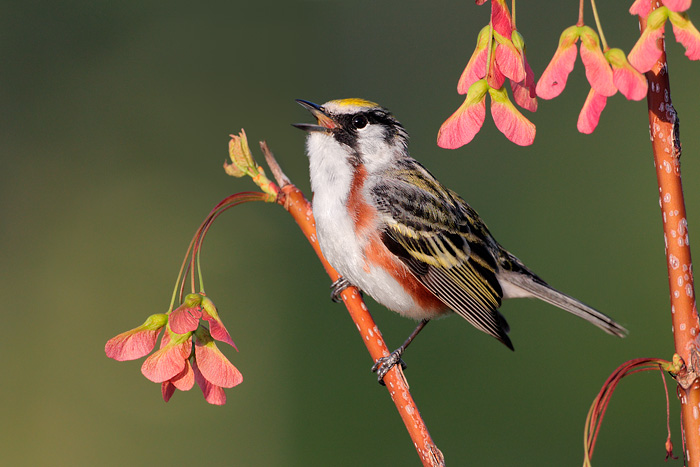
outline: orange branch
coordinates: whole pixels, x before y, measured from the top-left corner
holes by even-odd
[[[384,381],[413,442],[415,448],[424,466],[436,467],[445,465],[443,455],[434,443],[410,393],[408,385],[400,365],[396,365],[385,376]],[[311,206],[300,190],[293,185],[285,176],[265,143],[261,142],[261,147],[273,174],[281,186],[277,201],[281,205],[291,214],[310,243],[332,281],[338,280],[339,275],[323,256],[316,238],[315,223]],[[351,287],[344,290],[341,296],[374,362],[390,353],[381,334],[356,287]]]
[[[700,387],[697,378],[700,350],[698,339],[700,328],[696,306],[687,220],[681,180],[680,162],[681,152],[678,117],[671,101],[667,62],[665,51],[655,65],[646,75],[649,85],[647,97],[651,138],[658,184],[668,271],[673,330],[676,353],[680,355],[685,363],[685,367],[677,377],[685,445],[686,465],[700,465],[700,419],[695,415],[700,408]],[[663,35],[657,43],[660,50],[665,50]],[[640,18],[640,27],[644,30],[646,21]]]

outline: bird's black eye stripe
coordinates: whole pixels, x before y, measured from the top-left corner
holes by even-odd
[[[352,115],[344,115],[338,118],[343,122],[342,126],[346,128],[361,129],[365,127],[369,124],[382,124],[388,126],[394,126],[398,124],[388,113],[377,110],[365,112]]]
[[[369,123],[377,124],[383,124],[389,126],[394,125],[395,121],[388,113],[380,111],[375,110],[367,113],[367,116]]]
[[[340,143],[357,150],[357,145],[361,132],[370,125],[375,125],[379,126],[383,133],[383,137],[387,144],[395,144],[395,137],[399,137],[401,143],[405,146],[408,136],[400,123],[394,119],[390,113],[381,109],[372,109],[352,114],[335,114],[331,116],[338,124],[338,128],[332,129],[333,137]]]

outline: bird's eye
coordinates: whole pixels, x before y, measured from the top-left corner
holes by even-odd
[[[367,117],[363,115],[355,115],[352,120],[352,124],[356,129],[360,129],[365,127],[368,123]]]

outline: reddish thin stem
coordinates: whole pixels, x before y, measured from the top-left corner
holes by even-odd
[[[184,294],[184,288],[187,281],[186,277],[191,273],[191,280],[192,294],[196,291],[195,284],[195,259],[201,249],[203,240],[212,222],[223,212],[232,207],[245,202],[252,201],[266,201],[267,194],[258,192],[243,192],[228,196],[222,200],[212,209],[198,228],[189,244],[178,275],[175,288],[169,309],[172,310],[176,297],[182,302]]]
[[[584,25],[584,0],[579,0],[579,15],[578,20],[576,25],[580,27]]]
[[[607,379],[595,399],[589,410],[585,424],[584,433],[584,466],[590,466],[597,439],[604,417],[613,394],[617,386],[624,377],[644,371],[659,369],[664,365],[671,363],[660,359],[644,358],[637,358],[624,363],[617,368]]]
[[[590,0],[591,6],[594,16],[595,21],[600,39],[603,52],[607,52],[609,49],[608,45],[603,32],[602,26],[597,9],[595,2],[595,0]]]
[[[213,209],[200,227],[199,231],[192,255],[192,262],[193,266],[195,257],[198,262],[204,239],[209,229],[215,220],[224,212],[231,208],[243,203],[253,201],[267,201],[268,195],[261,192],[241,192],[226,198]],[[200,288],[203,292],[204,287],[200,278]],[[194,269],[191,274],[194,280]]]
[[[514,30],[516,30],[516,0],[512,0],[511,5],[511,10],[512,28]]]
[[[669,457],[673,459],[678,459],[673,453],[673,444],[671,439],[670,418],[670,405],[668,389],[663,369],[660,367],[659,369],[665,393],[666,408],[666,412],[667,438],[665,444],[666,452],[666,456],[665,460],[668,460]]]

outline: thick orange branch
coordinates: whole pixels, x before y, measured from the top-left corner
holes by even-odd
[[[700,466],[700,420],[697,414],[700,409],[700,386],[697,380],[700,345],[698,339],[700,328],[696,306],[687,220],[681,180],[680,162],[681,152],[678,117],[672,104],[665,51],[651,70],[646,73],[649,84],[647,99],[648,103],[650,131],[659,191],[659,200],[661,209],[668,271],[673,330],[676,353],[681,356],[687,367],[677,376],[687,465]],[[658,42],[659,49],[665,50],[663,35]],[[646,21],[640,19],[642,31]]]
[[[410,393],[408,385],[400,365],[396,365],[387,374],[384,379],[386,386],[407,429],[423,465],[432,467],[445,466],[443,455],[434,443]],[[261,143],[263,151],[275,177],[281,185],[277,200],[292,216],[312,246],[332,281],[338,280],[339,275],[323,256],[316,238],[315,223],[311,206],[299,189],[288,181],[280,169],[266,145]],[[356,287],[351,287],[344,290],[341,296],[374,362],[390,353],[381,334]]]

